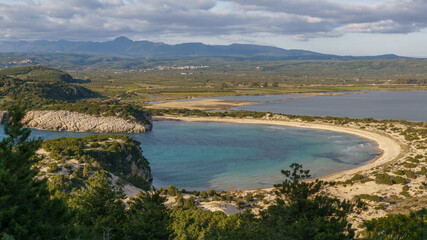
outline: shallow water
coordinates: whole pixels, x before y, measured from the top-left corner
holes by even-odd
[[[165,187],[171,184],[189,190],[201,190],[214,189],[219,190],[248,189],[268,187],[283,180],[279,170],[286,169],[292,162],[302,163],[305,169],[310,169],[313,176],[317,177],[352,168],[366,163],[374,158],[379,154],[376,143],[353,135],[321,130],[304,129],[270,125],[260,125],[201,122],[156,121],[152,132],[141,134],[126,134],[140,141],[144,156],[149,160],[154,178],[154,187]],[[89,133],[55,132],[34,130],[31,136],[49,138],[92,135]],[[1,128],[0,137],[4,137],[3,128]]]
[[[235,110],[240,110],[281,113],[301,115],[322,116],[332,116],[358,118],[369,118],[417,121],[427,121],[427,91],[378,91],[360,92],[356,94],[340,95],[336,96],[326,95],[307,97],[274,102],[250,105],[233,108]],[[284,98],[289,95],[279,95]],[[229,97],[221,99],[231,99]],[[259,96],[253,96],[255,99]]]

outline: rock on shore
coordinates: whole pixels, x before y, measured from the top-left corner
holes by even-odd
[[[142,124],[128,121],[124,119],[116,117],[99,117],[81,113],[66,111],[29,111],[23,120],[27,127],[36,128],[45,130],[62,131],[89,132],[122,133],[120,132],[135,133],[141,133],[146,131],[150,131],[152,127],[151,124]]]

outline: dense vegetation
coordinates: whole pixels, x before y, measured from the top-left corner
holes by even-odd
[[[21,120],[25,112],[18,108],[10,108],[11,120],[4,126],[5,132],[8,136],[0,142],[0,239],[50,239],[54,236],[66,236],[69,232],[70,214],[65,203],[58,199],[51,199],[45,181],[35,180],[37,169],[32,167],[38,160],[35,156],[35,152],[41,145],[41,139],[29,139],[30,130],[22,128]]]
[[[150,122],[146,119],[151,117],[151,113],[142,109],[143,108],[133,105],[124,103],[120,103],[119,101],[110,100],[108,101],[98,102],[90,101],[86,101],[75,103],[67,103],[44,106],[39,109],[44,110],[63,110],[83,113],[95,116],[112,116],[122,118],[131,121],[146,124]]]
[[[75,137],[46,140],[41,144],[42,148],[49,152],[49,157],[60,164],[53,162],[49,164],[50,172],[55,172],[63,168],[68,168],[69,173],[69,177],[57,176],[63,174],[56,174],[52,176],[51,183],[57,186],[68,186],[61,189],[68,192],[75,187],[81,187],[87,179],[91,176],[93,172],[100,170],[105,170],[114,174],[130,182],[136,186],[145,190],[149,189],[151,179],[147,179],[142,175],[146,175],[151,177],[149,163],[141,154],[140,143],[128,136],[114,135],[95,135],[91,136],[76,138]],[[69,163],[64,162],[70,159],[76,159],[82,165],[74,169],[71,168]]]
[[[0,108],[5,109],[10,106],[19,102],[23,105],[29,108],[36,108],[47,105],[57,103],[74,102],[83,99],[97,96],[97,94],[84,87],[73,84],[71,84],[74,80],[70,75],[64,72],[44,67],[35,66],[33,67],[23,67],[11,69],[0,70],[0,96],[2,97],[1,101]]]

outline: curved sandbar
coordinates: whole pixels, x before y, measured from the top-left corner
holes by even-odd
[[[383,152],[376,158],[371,161],[367,164],[351,169],[322,177],[320,179],[328,181],[336,180],[342,177],[354,174],[358,172],[371,169],[378,166],[392,161],[398,158],[402,151],[400,144],[394,139],[388,136],[360,129],[315,123],[299,122],[279,120],[242,119],[236,118],[219,118],[187,117],[176,117],[166,116],[164,117],[157,117],[156,120],[178,120],[183,121],[206,122],[224,122],[233,123],[256,124],[262,124],[286,126],[293,127],[324,130],[339,132],[356,135],[376,142],[378,143],[378,149]]]

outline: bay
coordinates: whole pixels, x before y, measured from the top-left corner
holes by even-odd
[[[143,153],[150,163],[154,178],[153,185],[157,187],[166,187],[172,184],[182,189],[191,190],[204,190],[213,189],[220,190],[251,189],[269,187],[283,180],[280,170],[287,169],[291,163],[297,162],[303,165],[305,169],[310,169],[313,177],[322,176],[356,167],[374,159],[379,153],[375,142],[353,135],[328,131],[287,127],[271,125],[257,125],[207,122],[155,121],[153,131],[141,134],[126,134],[141,142]],[[58,132],[34,130],[32,136],[47,139],[61,137],[78,137],[91,135],[95,133]],[[5,137],[1,126],[0,137]]]

